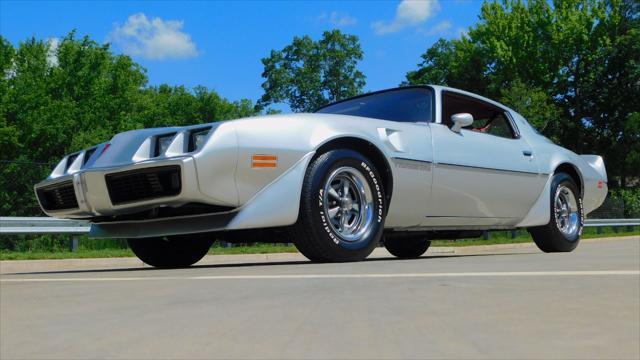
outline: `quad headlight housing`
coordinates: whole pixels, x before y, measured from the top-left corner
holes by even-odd
[[[155,147],[154,156],[159,156],[165,153],[168,149],[174,138],[176,134],[174,133],[169,133],[171,134],[160,135],[156,137],[155,143]]]
[[[206,139],[210,132],[211,126],[206,128],[202,128],[191,131],[189,137],[188,151],[191,152],[195,151],[201,148],[201,146],[205,143]]]

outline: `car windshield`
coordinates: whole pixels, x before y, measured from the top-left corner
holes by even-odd
[[[375,93],[354,98],[325,106],[316,111],[318,113],[325,113],[358,116],[401,122],[429,122],[433,121],[432,92],[429,88],[415,87],[397,89]]]

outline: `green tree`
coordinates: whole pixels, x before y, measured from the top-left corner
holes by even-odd
[[[322,38],[317,41],[312,40],[309,36],[295,37],[292,43],[281,50],[272,50],[270,56],[262,59],[264,70],[262,75],[266,80],[262,85],[264,93],[259,102],[259,108],[275,103],[287,103],[294,112],[304,111],[309,112],[327,103],[356,95],[362,92],[365,82],[365,75],[357,69],[357,63],[364,57],[357,36],[344,34],[338,30],[324,32]]]
[[[450,40],[440,39],[421,56],[422,60],[417,70],[407,72],[406,79],[401,85],[433,84],[439,84],[463,89],[488,96],[493,95],[487,93],[489,80],[484,72],[477,70],[487,67],[486,57],[475,44],[466,37],[460,39]]]
[[[531,0],[526,2],[517,0],[483,2],[479,22],[469,30],[468,35],[452,40],[440,40],[425,52],[417,70],[408,72],[406,84],[435,83],[461,88],[501,100],[523,114],[548,137],[579,153],[595,153],[604,155],[610,177],[619,180],[622,186],[627,186],[627,178],[640,176],[637,114],[640,110],[640,4],[632,0]]]
[[[15,49],[7,40],[0,36],[0,152],[1,156],[16,156],[20,147],[19,140],[17,136],[18,132],[14,124],[9,124],[8,114],[9,108],[9,100],[11,96],[10,92],[9,81],[14,75]]]
[[[555,141],[559,140],[555,137],[556,129],[550,128],[558,124],[553,120],[562,117],[562,109],[550,98],[545,90],[539,87],[529,86],[525,84],[520,80],[516,78],[503,92],[499,101],[515,110],[527,119],[538,131],[549,134]]]
[[[136,109],[130,116],[143,127],[153,127],[190,125],[253,116],[257,114],[253,103],[248,99],[232,102],[222,97],[214,91],[210,90],[203,86],[197,86],[192,91],[183,86],[170,86],[165,84],[155,87],[149,87],[142,90],[135,105]]]

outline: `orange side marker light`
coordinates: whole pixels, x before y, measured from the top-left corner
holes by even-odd
[[[266,155],[259,154],[255,155],[252,155],[252,168],[276,168],[277,166],[277,156],[273,155]]]

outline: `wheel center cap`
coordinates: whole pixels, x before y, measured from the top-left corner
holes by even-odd
[[[352,200],[348,198],[342,198],[341,201],[341,208],[345,210],[351,210],[353,207],[353,200]]]

